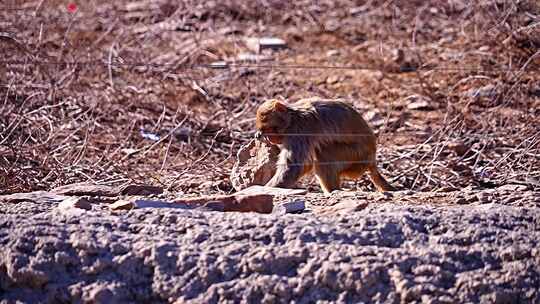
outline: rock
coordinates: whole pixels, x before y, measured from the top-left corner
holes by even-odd
[[[248,195],[263,194],[267,194],[276,196],[280,195],[284,196],[297,195],[303,195],[307,193],[307,190],[303,189],[291,189],[272,187],[263,186],[255,185],[248,188],[242,190],[235,193],[235,195]]]
[[[194,207],[187,204],[182,204],[165,201],[155,200],[149,200],[134,198],[135,199],[119,200],[109,205],[109,209],[114,210],[126,210],[146,208],[173,208],[190,209]]]
[[[498,94],[499,90],[497,86],[492,84],[489,84],[485,86],[480,88],[473,88],[464,93],[465,96],[474,98],[479,97],[492,97]]]
[[[99,185],[87,183],[78,183],[57,187],[50,191],[56,194],[72,196],[116,196],[119,194],[119,190],[114,187],[103,185]]]
[[[300,199],[289,202],[287,202],[274,206],[272,213],[277,214],[282,214],[300,212],[305,210],[305,201],[303,200],[298,200]]]
[[[90,201],[85,197],[68,197],[59,204],[57,208],[66,210],[76,208],[74,209],[90,210],[92,209],[92,205]]]
[[[37,203],[42,203],[46,204],[57,203],[61,202],[68,197],[63,195],[58,195],[54,193],[43,191],[35,191],[33,192],[21,193],[17,193],[8,195],[4,195],[0,196],[0,202],[13,203],[18,203],[27,201]]]
[[[340,76],[341,75],[331,75],[329,76],[328,76],[326,80],[326,84],[330,84],[329,85],[338,83],[339,82],[342,80]]]
[[[135,208],[135,203],[131,201],[125,200],[119,200],[109,205],[109,209],[112,210],[130,210]]]
[[[179,199],[172,202],[175,204],[184,204],[193,208],[202,207],[202,209],[209,208],[213,210],[217,210],[221,209],[225,212],[248,212],[271,213],[273,208],[273,196],[268,194],[251,194],[241,195],[235,194],[233,195],[211,196],[204,196],[195,198]]]
[[[237,158],[230,175],[231,182],[235,190],[239,191],[252,185],[264,185],[270,180],[275,173],[275,165],[278,159],[280,149],[273,145],[268,144],[265,142],[254,139],[240,148],[237,154]]]
[[[327,50],[326,56],[328,57],[332,57],[340,55],[340,52],[337,50],[329,50],[328,52]]]
[[[371,110],[366,110],[363,115],[366,120],[369,121],[370,121],[382,118],[381,117],[381,116],[378,112]]]
[[[187,209],[190,207],[187,205],[177,204],[170,202],[166,201],[154,200],[137,199],[132,201],[134,208],[176,208]]]
[[[419,100],[421,101],[416,101],[408,104],[407,107],[408,109],[413,110],[426,110],[433,109],[433,107],[431,107],[428,101],[424,100]]]
[[[326,207],[321,209],[318,213],[322,215],[349,214],[353,212],[360,211],[366,208],[370,204],[366,201],[362,202],[350,199],[347,199],[332,206]]]
[[[223,69],[228,68],[228,63],[225,61],[215,61],[217,62],[212,62],[210,65],[211,68],[218,69]]]
[[[432,110],[434,109],[429,100],[426,98],[422,96],[417,95],[413,95],[406,98],[407,99],[405,100],[412,101],[407,104],[407,108],[410,110]]]
[[[225,202],[224,211],[227,212],[250,212],[267,213],[271,213],[273,209],[273,196],[266,194],[259,194],[255,195],[247,195],[235,196],[235,200]]]
[[[140,129],[140,134],[142,138],[147,139],[151,141],[157,142],[158,141],[161,139],[160,135],[154,133],[146,130],[142,127]]]
[[[203,211],[242,212],[272,213],[273,207],[273,196],[268,194],[250,194],[246,195],[225,195],[203,196],[194,198],[178,199],[171,201],[148,200],[136,198],[129,200],[119,200],[109,206],[109,210],[126,210],[146,208],[164,208],[193,209]]]
[[[410,72],[415,71],[419,68],[419,64],[411,52],[406,52],[402,49],[395,49],[392,51],[393,55],[392,58],[389,58],[391,63],[388,67],[390,71],[397,72]],[[396,65],[398,66],[396,69]]]
[[[272,57],[263,55],[248,53],[239,53],[236,59],[237,61],[250,62],[254,62],[267,61],[272,60]]]
[[[217,211],[224,212],[225,210],[225,203],[222,201],[211,201],[207,203],[206,203],[202,206],[196,209],[200,210],[213,211]]]
[[[132,184],[121,187],[120,194],[125,195],[142,195],[142,196],[146,195],[159,194],[163,193],[163,188],[161,187],[148,185],[140,184]]]
[[[268,37],[263,37],[261,38],[246,38],[245,41],[246,46],[251,50],[258,53],[259,52],[264,49],[279,49],[286,48],[287,46],[286,42],[283,40],[278,38]]]
[[[84,215],[87,211],[92,209],[92,205],[88,198],[84,197],[67,197],[64,201],[60,202],[56,208],[57,211],[66,215],[77,216]]]
[[[164,191],[162,187],[140,184],[130,184],[120,187],[115,187],[111,186],[86,183],[76,183],[55,188],[51,192],[58,194],[70,196],[100,196],[111,197],[121,195],[141,195],[160,194]]]

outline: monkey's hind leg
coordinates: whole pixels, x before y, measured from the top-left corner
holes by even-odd
[[[314,173],[318,180],[324,193],[328,194],[335,190],[340,189],[340,178],[337,169],[334,164],[315,163],[313,167]]]
[[[376,164],[371,164],[368,168],[367,172],[369,177],[379,192],[390,191],[396,191],[396,188],[395,188],[387,182],[385,178],[380,174],[376,166]]]

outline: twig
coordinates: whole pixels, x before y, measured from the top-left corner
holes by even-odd
[[[141,154],[144,156],[155,147],[160,144],[166,139],[170,136],[179,128],[183,125],[183,124],[189,117],[190,116],[186,115],[183,120],[179,123],[167,134],[161,138],[153,144]]]
[[[195,165],[202,161],[207,157],[214,146],[215,140],[221,133],[224,129],[220,129],[215,135],[212,140],[210,146],[207,150],[201,157],[194,161],[185,169],[181,172],[175,177],[173,179],[169,184],[168,188],[166,189],[170,189],[176,180],[177,180],[186,173],[190,171]]]

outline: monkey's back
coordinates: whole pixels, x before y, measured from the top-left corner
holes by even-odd
[[[301,99],[289,106],[297,112],[299,123],[297,124],[302,130],[289,130],[292,132],[310,132],[318,134],[320,138],[327,142],[363,143],[367,145],[375,145],[376,138],[372,130],[362,116],[352,105],[340,100],[328,100],[316,98]]]

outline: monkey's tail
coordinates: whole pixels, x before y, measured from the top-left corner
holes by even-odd
[[[374,165],[373,165],[368,168],[368,175],[371,180],[377,189],[377,190],[381,192],[388,191],[396,191],[397,189],[388,183],[384,177],[380,174],[376,166]]]

